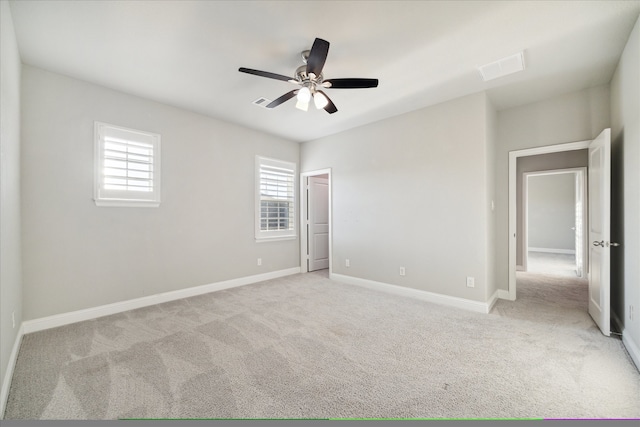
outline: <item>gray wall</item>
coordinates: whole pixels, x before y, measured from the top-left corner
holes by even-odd
[[[565,152],[551,153],[523,157],[517,158],[516,175],[516,225],[517,229],[516,250],[516,264],[521,266],[523,261],[524,230],[523,215],[524,203],[523,194],[523,174],[527,172],[531,172],[553,170],[571,168],[584,167],[588,167],[588,149],[582,149]]]
[[[612,310],[623,323],[625,339],[632,342],[637,352],[640,347],[640,18],[634,28],[625,48],[611,83],[612,139],[612,240],[622,243],[622,247],[612,249]],[[640,367],[640,354],[635,353],[635,362]],[[634,316],[631,320],[629,308],[632,304],[634,308]]]
[[[0,4],[0,158],[0,327],[0,384],[4,383],[10,356],[22,319],[21,251],[20,233],[21,227],[20,212],[20,61],[9,4],[3,0]],[[12,315],[15,311],[16,328],[12,327]],[[5,404],[1,402],[0,409]]]
[[[489,177],[487,169],[489,158],[487,139],[487,102],[485,94],[477,94],[402,115],[314,141],[302,144],[302,172],[332,167],[333,227],[333,272],[355,277],[484,302],[487,298],[489,268],[488,231],[490,204],[488,188]],[[476,288],[466,288],[465,276],[475,276]],[[399,266],[406,266],[406,277],[399,276]],[[345,267],[345,259],[350,259],[350,268]]]
[[[27,320],[220,281],[299,266],[299,240],[256,243],[254,237],[254,168],[255,154],[299,163],[299,144],[203,116],[25,65],[22,76],[22,189],[24,316]],[[94,120],[162,134],[162,202],[159,208],[131,208],[97,207],[93,201],[94,151],[93,130]],[[257,257],[262,258],[262,266],[257,266]]]
[[[498,111],[496,156],[496,279],[500,289],[508,290],[508,181],[509,151],[593,139],[604,129],[610,127],[609,113],[610,103],[609,85],[605,85],[566,94],[535,103]]]
[[[530,176],[528,180],[528,244],[529,248],[555,249],[566,250],[575,250],[575,233],[571,228],[575,226],[575,194],[576,188],[575,183],[576,175],[571,173],[550,175]]]

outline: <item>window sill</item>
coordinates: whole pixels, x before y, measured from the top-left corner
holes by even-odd
[[[155,208],[159,207],[160,203],[155,201],[147,201],[125,200],[95,200],[96,206],[103,207],[136,207]]]
[[[267,237],[255,238],[256,243],[261,243],[279,241],[295,240],[297,239],[297,235],[293,235],[295,236],[285,236]]]

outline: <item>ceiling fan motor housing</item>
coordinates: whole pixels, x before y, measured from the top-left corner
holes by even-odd
[[[314,78],[308,74],[307,73],[307,66],[305,65],[301,65],[303,66],[298,67],[295,72],[295,78],[298,82],[303,83],[307,81],[312,81],[316,83],[317,84],[321,84],[323,80],[323,76],[321,73],[319,76],[315,76]]]
[[[306,69],[306,65],[302,65],[297,68],[294,75],[295,79],[299,82],[304,82],[302,81],[308,80],[308,77]]]

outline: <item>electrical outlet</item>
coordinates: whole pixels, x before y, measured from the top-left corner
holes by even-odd
[[[466,286],[472,288],[475,286],[475,281],[474,277],[466,277]]]
[[[345,267],[348,267],[346,268],[350,267],[350,261],[349,259],[345,259]]]
[[[405,276],[405,267],[401,266],[399,269],[399,272],[400,276]]]
[[[12,327],[15,328],[15,311],[13,311],[12,314]]]
[[[635,306],[631,305],[629,307],[629,320],[633,321],[634,319],[634,307]]]
[[[257,258],[257,265],[260,266],[262,265],[262,260],[261,258]]]

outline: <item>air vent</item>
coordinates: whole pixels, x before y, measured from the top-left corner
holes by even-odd
[[[267,105],[272,101],[268,99],[263,97],[261,97],[251,102],[254,104],[261,107],[266,108],[266,104]]]
[[[519,53],[479,67],[478,69],[484,81],[487,81],[525,70],[523,51]]]

